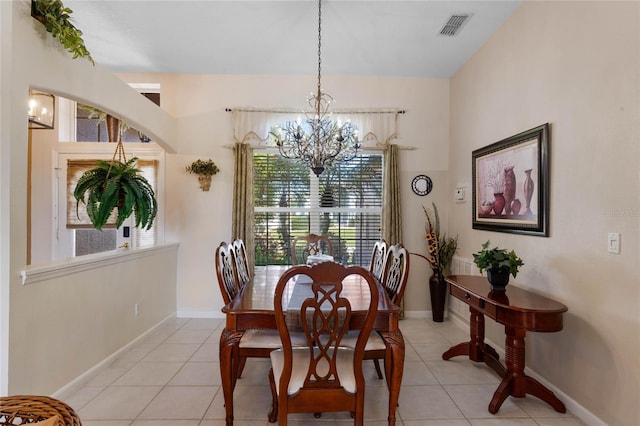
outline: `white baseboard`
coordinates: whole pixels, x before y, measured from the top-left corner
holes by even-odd
[[[412,319],[422,319],[431,318],[431,311],[406,311],[405,309],[404,314],[405,318]]]
[[[186,311],[178,311],[176,315],[178,319],[179,318],[201,318],[199,319],[206,318],[226,318],[226,315],[220,311]]]
[[[51,397],[64,400],[72,395],[83,387],[88,383],[100,372],[113,363],[114,360],[120,355],[126,351],[166,322],[175,318],[175,314],[171,314],[151,328],[115,352],[110,355],[99,363],[82,374],[53,393]]]

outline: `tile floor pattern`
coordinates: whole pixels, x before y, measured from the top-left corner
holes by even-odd
[[[81,389],[66,400],[77,411],[85,426],[223,426],[225,416],[219,371],[218,352],[219,335],[225,323],[219,319],[176,319],[163,324],[123,354]],[[535,426],[559,426],[582,425],[571,413],[561,414],[531,395],[523,399],[508,398],[495,416],[486,409],[499,380],[497,375],[484,364],[476,364],[461,356],[445,362],[440,355],[452,345],[468,339],[468,332],[450,321],[438,323],[423,319],[405,319],[400,322],[406,343],[405,369],[397,414],[397,426]],[[235,426],[268,426],[267,416],[271,399],[267,376],[269,367],[268,360],[249,359],[244,373],[235,390]],[[371,360],[365,363],[367,381],[365,411],[365,424],[369,426],[386,426],[387,402],[388,396],[384,381],[377,379]],[[350,425],[352,421],[347,413],[324,413],[321,419],[315,419],[312,414],[289,415],[289,425],[311,426]]]

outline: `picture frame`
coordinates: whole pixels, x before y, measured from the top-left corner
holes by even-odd
[[[550,143],[549,122],[473,151],[472,156],[472,228],[476,229],[547,237],[549,230],[549,147]]]

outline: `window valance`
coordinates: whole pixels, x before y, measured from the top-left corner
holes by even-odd
[[[233,113],[233,125],[234,139],[236,143],[246,143],[264,145],[268,141],[270,128],[288,121],[295,121],[299,117],[304,121],[304,113],[293,110],[264,110],[247,108],[227,109]],[[373,110],[333,111],[332,118],[345,122],[349,120],[358,128],[360,141],[364,147],[385,146],[397,137],[397,115],[405,112],[397,109],[387,109],[383,110]]]

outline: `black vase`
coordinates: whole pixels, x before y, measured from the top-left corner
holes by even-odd
[[[489,269],[487,271],[487,278],[490,284],[490,289],[496,291],[504,291],[509,281],[510,273],[509,268],[494,271]]]
[[[447,284],[441,272],[437,271],[433,271],[433,273],[429,279],[430,294],[432,310],[432,320],[435,322],[443,322],[445,304],[445,300],[447,292]]]

